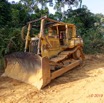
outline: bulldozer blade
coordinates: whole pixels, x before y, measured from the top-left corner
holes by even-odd
[[[50,69],[49,65],[48,61],[49,62],[48,58],[44,57],[43,58],[36,54],[29,53],[25,52],[26,53],[22,52],[18,52],[5,56],[6,63],[5,74],[3,74],[11,78],[16,79],[20,81],[22,81],[29,84],[33,85],[37,88],[40,89],[46,85],[50,82]]]

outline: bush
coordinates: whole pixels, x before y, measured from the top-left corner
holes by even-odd
[[[12,28],[4,27],[6,28],[1,28],[0,31],[0,57],[1,57],[9,53],[17,51],[21,51],[23,48],[23,43],[20,36],[20,32],[21,32],[20,28]]]
[[[103,53],[104,51],[104,39],[103,35],[99,32],[97,28],[95,29],[90,29],[85,32],[87,33],[82,36],[84,41],[84,52],[87,53]]]

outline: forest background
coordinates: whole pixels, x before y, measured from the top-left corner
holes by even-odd
[[[24,44],[21,38],[21,29],[27,22],[41,17],[45,15],[49,16],[48,17],[56,20],[75,24],[77,29],[77,35],[79,35],[83,38],[84,42],[84,53],[92,53],[90,54],[97,53],[104,53],[104,15],[100,13],[101,14],[95,14],[91,12],[90,11],[87,7],[86,5],[82,5],[83,0],[21,0],[18,2],[13,1],[12,3],[8,2],[8,0],[0,0],[0,58],[4,57],[4,55],[17,51],[23,51],[24,47]],[[55,13],[49,12],[50,8],[53,8],[55,11]],[[1,59],[0,64],[2,67],[2,59]]]

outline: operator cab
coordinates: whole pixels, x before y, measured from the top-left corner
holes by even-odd
[[[65,45],[66,33],[65,25],[61,25],[63,24],[59,25],[61,24],[56,24],[51,27],[49,27],[49,35],[48,33],[49,37],[59,38],[57,39],[59,39],[60,45]]]
[[[61,46],[63,46],[67,45],[67,44],[66,40],[70,40],[72,38],[73,28],[73,27],[63,24],[54,24],[56,25],[51,25],[53,26],[49,27],[48,32],[49,30],[48,36],[50,37],[54,37],[59,39],[59,42]]]

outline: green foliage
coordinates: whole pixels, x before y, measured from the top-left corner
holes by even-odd
[[[87,53],[103,53],[104,49],[104,39],[103,35],[99,32],[98,28],[94,29],[93,28],[88,30],[83,34],[83,36],[82,37],[84,41],[84,52]]]
[[[7,2],[7,0],[0,0],[0,27],[5,26],[3,25],[8,25],[9,21],[10,23],[11,17],[10,11],[11,13],[10,3]]]
[[[49,12],[47,7],[45,7],[43,11],[41,8],[41,11],[38,7],[36,8],[35,9],[35,13],[33,14],[31,14],[30,19],[31,20],[37,19],[43,16],[48,15],[49,15]]]
[[[4,64],[3,60],[3,56],[10,53],[18,51],[23,51],[24,45],[24,44],[21,39],[20,34],[22,26],[26,24],[28,21],[40,18],[41,16],[48,15],[52,18],[58,20],[62,21],[62,14],[58,12],[55,13],[55,15],[51,14],[49,14],[49,8],[47,6],[48,2],[50,4],[52,4],[53,1],[55,1],[55,5],[53,5],[58,7],[56,9],[60,8],[60,10],[62,5],[63,5],[63,7],[68,4],[68,5],[72,5],[77,1],[81,1],[79,0],[20,0],[20,2],[18,3],[14,3],[14,1],[11,5],[8,1],[9,0],[0,0],[0,68],[3,67]],[[41,8],[38,7],[40,4]],[[35,27],[35,31],[37,30]],[[64,4],[65,2],[65,5],[62,4]]]
[[[85,29],[89,29],[94,27],[94,23],[96,22],[97,17],[86,8],[78,8],[80,9],[73,10],[69,9],[69,11],[68,9],[66,13],[65,13],[67,17],[66,16],[66,20],[65,18],[66,22],[74,23],[77,27],[80,31],[80,27],[81,28],[83,32],[83,28],[85,31]],[[80,33],[83,35],[81,32]]]
[[[11,4],[6,0],[0,0],[0,57],[1,57],[9,53],[11,53],[17,51],[23,51],[23,47],[24,45],[21,39],[20,34],[22,26],[24,26],[28,21],[40,18],[42,16],[47,15],[51,18],[57,20],[75,24],[77,27],[77,35],[81,35],[84,41],[84,52],[86,53],[90,53],[103,52],[104,50],[104,29],[102,25],[104,25],[104,15],[102,14],[94,14],[89,11],[86,6],[82,6],[82,0],[20,0],[20,2]],[[49,7],[46,5],[49,4],[54,7],[56,8],[56,10],[55,14],[50,14],[49,11]],[[69,8],[74,5],[79,5],[80,8],[74,10],[70,9]],[[64,12],[62,12],[62,10],[66,5],[69,6],[68,10]],[[36,32],[31,34],[34,34],[38,32],[37,28],[34,28],[33,33],[34,31]],[[36,25],[40,24],[40,22],[38,22]],[[40,8],[39,6],[40,4]]]
[[[22,27],[24,23],[25,24],[29,19],[29,15],[27,11],[26,11],[24,6],[20,3],[16,4],[12,4],[11,7],[11,12],[12,16],[11,14],[12,20],[10,23],[12,27]]]
[[[84,52],[86,53],[90,53],[103,52],[104,48],[104,29],[101,24],[101,19],[102,15],[100,16],[101,15],[96,15],[92,13],[88,10],[86,6],[83,6],[83,8],[79,8],[75,10],[70,10],[72,9],[67,10],[67,12],[65,12],[65,17],[64,21],[67,22],[75,24],[77,27],[77,35],[79,35],[83,38],[84,42]],[[95,22],[98,25],[96,26],[95,27]]]
[[[14,28],[10,28],[7,27],[0,29],[0,55],[1,57],[5,55],[6,54],[17,51],[21,51],[23,48],[23,44],[20,38],[20,29]]]
[[[81,8],[82,0],[49,0],[49,3],[53,4],[54,10],[55,8],[58,12],[62,12],[62,9],[65,8],[66,5],[68,8],[68,9],[73,7],[74,6],[75,7],[80,6]],[[46,1],[47,1],[48,0],[46,0]]]

